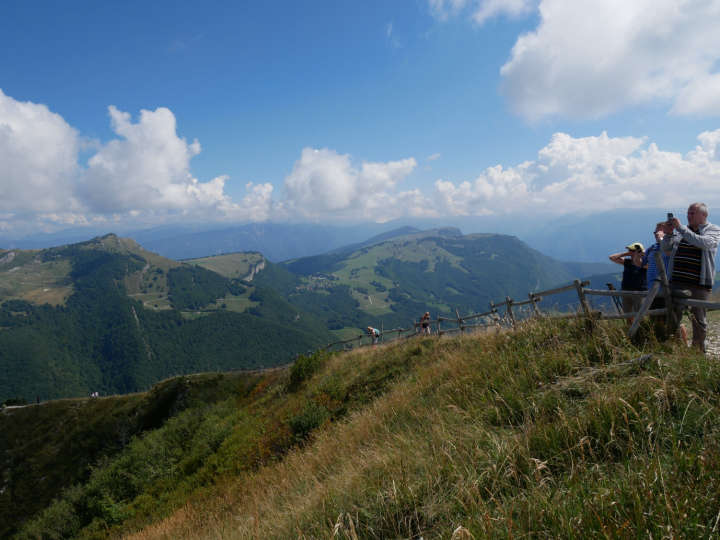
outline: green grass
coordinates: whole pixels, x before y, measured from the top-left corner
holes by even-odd
[[[159,428],[166,420],[184,409],[208,405],[226,396],[247,393],[259,376],[245,373],[203,374],[170,379],[157,384],[149,392],[96,398],[63,399],[0,411],[0,449],[3,453],[2,488],[0,495],[0,537],[6,537],[13,527],[44,507],[63,489],[87,480],[90,467],[120,451],[139,433]]]
[[[39,304],[63,305],[73,291],[69,278],[71,266],[68,260],[59,260],[41,261],[35,257],[40,252],[30,251],[12,251],[16,256],[9,262],[0,265],[0,301],[12,299],[19,299]],[[6,253],[3,257],[8,257]]]
[[[136,532],[134,538],[449,538],[460,525],[476,538],[545,537],[712,537],[720,505],[720,366],[716,360],[670,344],[628,342],[622,324],[600,324],[591,328],[582,320],[530,322],[513,334],[492,333],[452,338],[423,338],[336,355],[303,358],[292,370],[267,373],[246,396],[184,413],[164,427],[133,442],[125,453],[94,471],[88,483],[68,493],[25,529],[29,538],[70,522],[87,501],[104,500],[93,521],[72,533],[83,538]],[[118,483],[120,478],[133,478],[132,484]],[[149,466],[156,476],[142,474]]]
[[[247,279],[253,269],[264,264],[264,258],[260,253],[250,252],[241,252],[209,257],[187,260],[186,263],[198,265],[215,272],[225,277],[233,279]]]
[[[461,265],[462,259],[441,248],[436,242],[429,240],[418,242],[410,242],[404,241],[390,241],[371,248],[358,251],[353,256],[348,258],[342,268],[332,274],[339,278],[338,284],[346,284],[353,288],[360,287],[367,289],[372,297],[372,304],[368,299],[368,295],[357,292],[353,295],[360,303],[362,309],[372,315],[379,315],[390,312],[391,302],[388,297],[388,291],[379,291],[369,282],[376,281],[388,289],[393,287],[392,281],[375,273],[375,269],[383,259],[394,258],[402,261],[415,262],[428,261],[427,272],[434,272],[437,261],[444,260],[450,262],[452,266],[465,271]]]

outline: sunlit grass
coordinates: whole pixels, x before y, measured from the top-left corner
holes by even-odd
[[[280,461],[220,483],[218,488],[188,503],[170,517],[137,533],[133,538],[450,538],[454,531],[477,538],[544,537],[708,537],[717,533],[720,504],[720,441],[718,437],[720,369],[715,361],[685,350],[648,343],[639,347],[627,342],[621,325],[592,327],[573,321],[529,324],[515,334],[496,333],[462,338],[422,339],[333,357],[304,384],[309,395],[343,395],[343,385],[372,380],[374,370],[403,370],[368,405],[352,410],[343,420],[321,426],[310,443],[293,449]]]

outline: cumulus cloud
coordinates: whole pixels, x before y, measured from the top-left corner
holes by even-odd
[[[197,206],[212,206],[222,199],[223,178],[217,178],[202,185],[190,173],[190,159],[201,151],[197,140],[190,143],[176,135],[176,122],[173,113],[164,107],[153,111],[142,110],[137,124],[132,122],[130,115],[111,106],[109,112],[113,129],[119,137],[102,146],[88,161],[88,166],[79,187],[80,192],[91,210],[101,213],[126,212],[132,210],[166,209],[181,210]]]
[[[575,0],[542,0],[539,5],[540,23],[535,30],[518,38],[509,60],[502,68],[502,91],[516,112],[531,120],[557,116],[581,118],[597,118],[630,106],[654,103],[667,103],[674,114],[720,114],[720,76],[716,73],[720,55],[720,1],[699,2],[694,0],[637,0],[630,2],[619,0]]]
[[[10,212],[14,215],[71,211],[79,206],[73,194],[73,181],[78,171],[79,134],[59,115],[50,111],[45,105],[17,101],[0,91],[0,212]]]
[[[232,199],[226,192],[228,177],[223,175],[202,183],[191,174],[191,159],[201,151],[198,141],[189,142],[178,135],[175,117],[170,110],[141,111],[137,119],[113,107],[109,109],[115,137],[97,146],[85,164],[78,160],[83,138],[58,115],[43,105],[19,102],[0,92],[0,231],[14,231],[23,226],[36,231],[68,226],[158,223],[181,218],[214,221],[386,221],[403,217],[442,217],[484,215],[527,216],[541,213],[558,215],[580,211],[593,212],[626,207],[675,208],[699,199],[715,207],[720,203],[720,129],[699,134],[697,146],[685,154],[663,150],[645,137],[612,137],[604,132],[596,136],[578,138],[558,132],[530,160],[516,165],[499,164],[486,168],[471,180],[440,178],[429,189],[406,185],[418,165],[414,157],[384,162],[357,161],[332,149],[304,148],[278,194],[270,183],[247,182],[242,197]]]
[[[596,137],[575,138],[563,133],[555,134],[549,144],[540,150],[536,159],[507,169],[500,165],[486,169],[475,180],[456,183],[442,179],[435,182],[435,200],[438,213],[454,215],[522,214],[545,213],[558,215],[582,211],[590,213],[616,208],[639,207],[660,207],[675,208],[696,200],[703,200],[714,206],[720,203],[720,130],[701,133],[698,137],[699,145],[685,155],[660,150],[655,143],[632,137],[611,138],[605,132]]]
[[[247,183],[245,196],[235,202],[224,192],[228,176],[220,176],[202,183],[191,174],[190,160],[202,150],[198,141],[189,142],[178,136],[175,117],[169,109],[143,110],[135,123],[127,112],[109,106],[110,121],[117,137],[103,144],[95,143],[93,155],[84,164],[79,161],[80,148],[88,146],[76,130],[45,105],[18,101],[0,92],[0,230],[31,228],[49,230],[57,227],[107,223],[121,223],[130,219],[135,223],[151,223],[179,217],[214,220],[261,221],[269,219],[273,212],[272,185],[268,183]]]
[[[338,154],[335,150],[304,148],[299,159],[284,182],[285,196],[283,207],[287,214],[307,219],[331,218],[385,220],[396,216],[388,217],[388,213],[393,214],[401,210],[395,206],[398,201],[414,197],[408,192],[396,192],[396,185],[412,172],[417,164],[415,159],[411,158],[383,163],[373,162],[363,162],[359,168],[353,165],[349,155]]]

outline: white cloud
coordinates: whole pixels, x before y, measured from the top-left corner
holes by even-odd
[[[113,129],[119,137],[102,146],[96,154],[89,159],[87,170],[79,188],[83,198],[93,211],[101,213],[124,212],[132,210],[186,210],[196,206],[211,206],[221,201],[224,180],[219,178],[201,185],[190,173],[190,159],[201,151],[197,140],[190,143],[177,136],[175,117],[170,110],[163,108],[152,111],[143,110],[137,123],[132,122],[130,115],[111,106],[109,110]]]
[[[472,16],[473,21],[480,25],[489,19],[497,16],[504,15],[513,17],[525,14],[531,11],[534,6],[535,0],[484,0],[479,2]]]
[[[429,0],[429,5],[431,13],[440,20],[445,20],[469,9],[472,20],[479,25],[483,24],[488,20],[494,17],[504,15],[513,17],[528,13],[532,10],[537,0]]]
[[[720,1],[672,0],[601,0],[542,0],[539,7],[541,21],[537,29],[520,37],[514,45],[510,59],[501,69],[503,93],[517,112],[530,120],[556,116],[583,118],[599,117],[637,104],[667,103],[675,114],[720,114],[720,76],[716,72],[720,56]]]
[[[387,216],[403,215],[403,210],[397,207],[396,201],[414,198],[407,192],[396,193],[395,189],[398,183],[410,174],[417,165],[415,158],[411,158],[383,163],[367,162],[362,163],[359,169],[351,164],[350,155],[342,155],[330,149],[305,148],[284,183],[285,193],[283,208],[288,215],[309,219],[365,219],[382,221],[393,218]]]
[[[701,199],[712,206],[720,205],[720,129],[698,135],[700,144],[686,155],[662,151],[653,143],[647,144],[645,140],[631,137],[611,138],[604,133],[597,137],[574,138],[562,133],[555,134],[549,144],[538,152],[538,158],[507,169],[499,165],[487,169],[474,180],[455,183],[445,180],[436,180],[433,200],[437,201],[437,211],[444,215],[473,215],[504,214],[522,216],[539,213],[559,215],[583,210],[588,213],[626,207],[673,208]]]
[[[118,137],[103,144],[88,145],[64,119],[44,105],[18,101],[0,92],[0,230],[42,229],[103,223],[119,223],[130,220],[137,224],[160,222],[167,219],[191,218],[213,220],[262,221],[270,218],[273,211],[272,197],[273,187],[268,183],[247,183],[245,196],[236,203],[225,193],[226,176],[220,176],[202,183],[190,173],[190,160],[202,150],[198,141],[188,142],[177,135],[175,115],[166,108],[141,112],[137,122],[133,122],[130,115],[111,106],[109,110],[112,127]],[[78,162],[80,147],[94,147],[95,151],[86,164]]]
[[[246,182],[244,195],[233,200],[226,192],[227,175],[202,183],[191,174],[190,161],[201,150],[198,141],[189,142],[177,135],[175,117],[167,108],[141,112],[135,123],[128,114],[110,107],[111,121],[117,137],[98,146],[86,165],[77,160],[82,137],[59,116],[43,105],[19,102],[0,94],[0,231],[40,230],[83,225],[149,224],[187,218],[210,221],[386,221],[403,217],[443,217],[496,214],[522,219],[533,214],[589,213],[623,207],[675,208],[699,199],[713,207],[720,205],[720,129],[699,134],[697,147],[685,154],[664,151],[646,138],[599,136],[578,138],[557,132],[534,158],[514,166],[499,164],[486,169],[469,181],[440,179],[429,189],[404,185],[418,165],[414,157],[384,162],[354,162],[351,156],[331,149],[304,148],[278,196],[271,183]]]
[[[431,13],[437,18],[441,20],[446,20],[450,15],[455,15],[465,7],[469,0],[428,0]]]
[[[72,193],[72,183],[78,171],[77,161],[80,142],[78,133],[59,115],[50,111],[45,105],[17,101],[0,91],[0,212],[8,211],[15,215],[23,215],[27,213],[68,211],[77,208],[78,204]]]
[[[428,161],[434,161],[440,158],[442,154],[438,153],[434,153],[432,154],[425,159]]]

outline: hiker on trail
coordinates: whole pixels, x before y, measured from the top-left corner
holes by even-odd
[[[647,271],[643,261],[644,249],[643,245],[639,242],[635,242],[626,246],[627,251],[610,255],[608,259],[617,264],[623,265],[624,269],[621,286],[621,290],[636,291],[640,291],[647,290]],[[638,312],[642,300],[642,296],[625,296],[622,303],[624,313]]]
[[[370,326],[368,326],[367,329],[367,333],[371,336],[372,340],[372,345],[374,346],[378,343],[380,336],[380,331],[377,329]]]
[[[674,217],[665,222],[663,228],[665,235],[661,243],[662,250],[672,257],[668,268],[671,290],[690,290],[690,299],[709,300],[714,282],[715,270],[715,258],[720,240],[720,227],[708,222],[708,207],[703,203],[696,202],[690,205],[687,211],[687,227]],[[705,352],[705,340],[707,331],[706,308],[700,307],[690,307],[693,332],[692,344]],[[685,306],[678,305],[674,310],[671,330],[677,332]]]
[[[430,324],[430,314],[429,312],[425,312],[421,319],[421,334],[426,335],[431,335]]]

